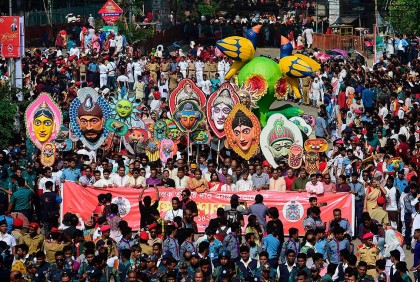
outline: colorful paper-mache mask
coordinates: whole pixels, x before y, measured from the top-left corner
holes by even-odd
[[[25,113],[27,134],[36,147],[42,149],[44,143],[50,142],[55,139],[59,131],[62,121],[62,114],[58,105],[54,101],[49,94],[45,93],[41,93],[38,98],[31,103],[27,108]]]
[[[111,115],[111,110],[107,101],[96,92],[93,88],[86,87],[79,90],[76,98],[72,102],[70,106],[70,120],[75,136],[81,140],[83,144],[92,150],[99,148],[105,140],[108,135],[108,130],[105,125],[105,121],[109,119]]]
[[[175,111],[183,101],[190,101],[196,103],[201,108],[205,107],[206,101],[206,96],[202,91],[192,80],[188,79],[184,79],[179,82],[177,87],[173,90],[169,98],[169,107],[173,116]]]
[[[180,130],[184,132],[190,132],[195,130],[199,124],[205,117],[204,113],[201,109],[195,102],[186,100],[188,101],[184,101],[178,106],[173,115],[174,122],[175,122]]]
[[[263,129],[261,133],[260,141],[261,145],[261,149],[266,159],[274,168],[278,168],[278,163],[282,161],[286,161],[288,158],[291,146],[295,144],[298,145],[303,146],[303,140],[302,133],[297,126],[292,122],[287,119],[284,115],[280,114],[274,114],[268,119],[267,124]]]
[[[240,102],[239,98],[234,89],[230,83],[224,83],[214,92],[210,95],[207,104],[206,108],[207,118],[208,122],[213,133],[219,138],[225,137],[224,127],[226,118],[234,106]]]
[[[160,158],[162,161],[162,162],[166,163],[169,158],[173,158],[177,151],[177,146],[174,142],[174,141],[167,139],[163,139],[160,143]]]
[[[253,156],[257,152],[259,144],[259,136],[261,131],[261,127],[258,118],[247,108],[241,104],[237,104],[232,110],[226,119],[225,124],[226,139],[230,147],[239,155],[243,158],[247,160]]]
[[[48,142],[44,143],[42,148],[41,151],[41,156],[40,160],[42,165],[47,167],[51,167],[54,165],[56,158],[56,149],[55,145],[51,142]]]

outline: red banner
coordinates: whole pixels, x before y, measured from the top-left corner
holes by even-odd
[[[112,202],[118,204],[123,212],[122,216],[134,230],[138,230],[140,225],[140,215],[138,201],[140,190],[136,189],[123,187],[117,188],[98,189],[89,187],[85,188],[80,185],[70,182],[66,182],[63,186],[62,196],[63,194],[62,213],[70,212],[80,214],[83,220],[89,219],[98,203],[97,196],[102,193],[112,193],[113,197]],[[292,193],[268,191],[261,191],[259,192],[264,198],[264,204],[269,207],[277,207],[279,211],[281,221],[283,222],[285,233],[287,233],[289,228],[294,227],[299,229],[299,234],[304,235],[303,221],[306,216],[306,212],[309,207],[309,196],[305,193]],[[191,198],[197,203],[199,214],[195,219],[197,223],[199,231],[203,232],[211,218],[216,218],[216,212],[218,207],[223,207],[229,204],[230,198],[233,193],[223,192],[212,192],[199,194],[192,192]],[[328,222],[333,219],[333,209],[340,208],[342,212],[342,217],[350,221],[351,226],[354,226],[354,211],[353,196],[347,193],[328,193],[318,198],[318,202],[324,202],[328,204],[321,208],[321,217],[324,222]],[[159,208],[163,219],[167,211],[171,209],[171,201],[172,197],[177,197],[181,199],[181,189],[163,188],[159,188],[160,199]],[[240,201],[246,201],[249,207],[254,201],[256,191],[236,193],[240,196]],[[148,195],[152,197],[152,201],[156,199],[156,189],[149,188],[144,191],[144,196]]]
[[[112,0],[108,0],[104,5],[99,11],[98,14],[100,14],[104,21],[108,23],[113,23],[117,21],[120,16],[123,12],[123,10]]]
[[[20,50],[20,20],[19,16],[2,16],[0,19],[0,56],[7,58],[17,58],[21,57]]]

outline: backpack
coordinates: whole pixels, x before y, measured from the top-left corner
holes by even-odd
[[[236,210],[229,209],[231,210],[227,211],[227,217],[228,225],[229,227],[232,223],[237,222],[238,222],[238,215],[239,211],[235,209]]]

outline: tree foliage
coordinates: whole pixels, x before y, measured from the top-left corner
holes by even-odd
[[[406,33],[413,34],[419,34],[420,30],[420,0],[392,0],[387,7],[387,1],[383,0],[378,0],[378,7],[379,11],[384,10],[381,14],[383,14],[386,21],[390,23],[396,32],[400,34]]]
[[[197,4],[197,11],[200,15],[211,16],[215,16],[218,11],[220,10],[221,6],[219,2],[214,0],[209,2],[208,3],[202,0],[199,0]]]
[[[151,27],[142,27],[137,24],[131,24],[126,22],[124,18],[117,20],[116,24],[118,27],[118,31],[120,31],[126,38],[129,43],[138,42],[138,41],[143,42],[147,41],[150,38],[154,36],[155,30],[154,32],[154,27],[150,26]]]
[[[0,86],[0,118],[2,125],[0,136],[0,147],[6,147],[11,144],[13,144],[13,140],[17,130],[16,123],[15,124],[17,114],[20,109],[17,101],[15,96],[18,91],[17,89],[11,88],[6,84]],[[22,105],[22,109],[23,107],[26,105]]]

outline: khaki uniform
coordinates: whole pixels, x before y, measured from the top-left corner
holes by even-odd
[[[48,240],[44,242],[44,248],[46,255],[46,261],[52,263],[56,262],[55,261],[55,256],[56,252],[60,251],[64,250],[62,249],[68,244],[64,243],[61,243],[54,240]]]
[[[155,62],[151,62],[149,65],[150,76],[151,76],[155,83],[156,81],[157,83],[157,72],[159,67]]]
[[[388,224],[389,222],[388,213],[385,211],[380,207],[375,207],[377,208],[373,208],[370,213],[369,213],[372,219],[377,220],[379,224],[384,225]]]
[[[84,76],[86,81],[87,77],[86,76],[86,65],[83,63],[82,62],[79,66],[79,72],[80,74],[79,78],[81,81],[81,77]]]
[[[206,75],[209,80],[210,80],[211,76],[209,75],[211,75],[210,70],[210,61],[209,63],[208,61],[204,63],[203,71],[203,75]]]
[[[145,253],[150,256],[151,254],[152,256],[153,251],[153,247],[143,243],[141,243],[139,244],[142,250],[142,253]]]
[[[31,254],[37,253],[37,252],[42,250],[43,245],[44,241],[44,236],[40,234],[38,234],[32,238],[29,234],[25,234],[23,237],[23,242],[29,247],[29,251],[28,254],[33,255]]]
[[[172,93],[172,92],[176,87],[178,83],[177,82],[177,74],[175,73],[171,73],[173,74],[169,74],[169,92]]]
[[[167,61],[166,63],[161,63],[160,68],[161,74],[161,76],[163,72],[166,76],[169,70],[170,65]]]
[[[23,243],[23,236],[24,234],[19,230],[13,230],[11,233],[11,234],[15,239],[17,245],[19,245]]]
[[[210,74],[209,78],[208,76],[209,80],[214,77],[215,77],[215,75],[217,71],[218,65],[215,61],[211,61],[210,64]]]
[[[373,244],[370,248],[364,244],[362,244],[357,247],[357,254],[356,252],[357,260],[357,265],[360,261],[364,261],[367,263],[368,267],[367,274],[374,276],[372,277],[377,277],[376,271],[376,267],[375,269],[376,262],[379,258],[379,250],[377,246]]]
[[[190,61],[188,64],[188,73],[187,77],[190,79],[195,78],[196,76],[195,64],[194,61]]]
[[[309,90],[311,79],[310,77],[306,77],[302,78],[302,85],[303,103],[306,105],[310,104],[309,97]]]

